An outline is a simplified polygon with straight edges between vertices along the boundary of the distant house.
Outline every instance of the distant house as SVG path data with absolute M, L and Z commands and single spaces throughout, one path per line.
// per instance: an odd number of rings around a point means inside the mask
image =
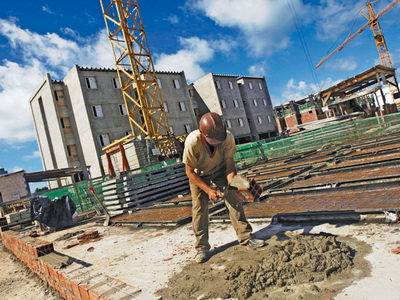
M 12 173 L 2 172 L 0 174 L 0 203 L 11 201 L 18 200 L 25 197 L 30 195 L 30 191 L 29 186 L 25 178 L 25 172 L 26 171 L 22 170 L 17 172 Z

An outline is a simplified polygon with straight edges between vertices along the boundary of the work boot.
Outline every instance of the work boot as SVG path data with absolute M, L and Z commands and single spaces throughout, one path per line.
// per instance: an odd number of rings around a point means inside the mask
M 203 251 L 199 251 L 201 252 L 198 252 L 195 258 L 195 262 L 199 263 L 203 263 L 207 261 L 209 257 L 208 254 L 208 252 Z
M 265 241 L 261 239 L 260 239 L 253 238 L 249 239 L 246 245 L 252 247 L 252 248 L 256 248 L 263 247 L 265 245 Z

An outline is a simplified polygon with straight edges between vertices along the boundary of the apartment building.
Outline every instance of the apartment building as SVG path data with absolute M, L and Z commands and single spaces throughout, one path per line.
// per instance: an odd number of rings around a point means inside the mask
M 185 135 L 197 128 L 197 123 L 194 111 L 193 103 L 191 100 L 185 75 L 183 71 L 181 72 L 157 72 L 157 77 L 158 83 L 162 96 L 165 111 L 167 115 L 170 127 L 170 131 L 176 136 L 180 136 Z
M 84 67 L 74 66 L 62 81 L 55 81 L 47 74 L 37 90 L 31 98 L 30 103 L 38 143 L 44 169 L 49 170 L 70 167 L 81 167 L 88 166 L 90 171 L 75 175 L 75 181 L 85 180 L 105 175 L 101 159 L 102 149 L 113 141 L 120 139 L 129 134 L 131 130 L 125 106 L 123 100 L 118 77 L 116 70 L 112 69 L 82 68 Z M 181 135 L 187 133 L 196 128 L 197 125 L 188 91 L 184 72 L 161 72 L 157 74 L 171 131 L 176 135 Z M 49 182 L 50 188 L 58 187 L 63 184 L 59 181 Z
M 227 75 L 222 75 L 210 73 L 192 83 L 198 105 L 199 113 L 203 114 L 207 111 L 212 111 L 223 115 L 228 129 L 234 136 L 237 143 L 244 143 L 272 137 L 277 135 L 277 126 L 275 121 L 273 109 L 266 82 L 264 77 L 258 77 Z

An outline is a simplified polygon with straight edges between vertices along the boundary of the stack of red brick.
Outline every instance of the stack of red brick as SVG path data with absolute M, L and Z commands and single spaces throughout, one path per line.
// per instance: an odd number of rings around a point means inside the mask
M 71 265 L 71 259 L 64 255 L 55 253 L 53 243 L 37 239 L 27 236 L 20 236 L 19 232 L 10 231 L 6 231 L 1 233 L 4 246 L 8 249 L 43 280 L 51 285 L 64 299 L 73 300 L 81 299 L 88 300 L 110 299 L 133 298 L 133 295 L 141 291 L 132 286 L 126 284 L 118 280 L 102 274 L 97 274 L 91 271 L 81 264 L 74 262 Z M 68 266 L 67 268 L 62 268 Z

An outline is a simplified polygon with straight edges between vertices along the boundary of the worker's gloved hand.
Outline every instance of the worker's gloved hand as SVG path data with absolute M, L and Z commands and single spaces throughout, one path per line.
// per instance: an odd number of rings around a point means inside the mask
M 221 192 L 215 189 L 210 189 L 208 193 L 209 199 L 215 202 L 219 200 L 221 196 Z

